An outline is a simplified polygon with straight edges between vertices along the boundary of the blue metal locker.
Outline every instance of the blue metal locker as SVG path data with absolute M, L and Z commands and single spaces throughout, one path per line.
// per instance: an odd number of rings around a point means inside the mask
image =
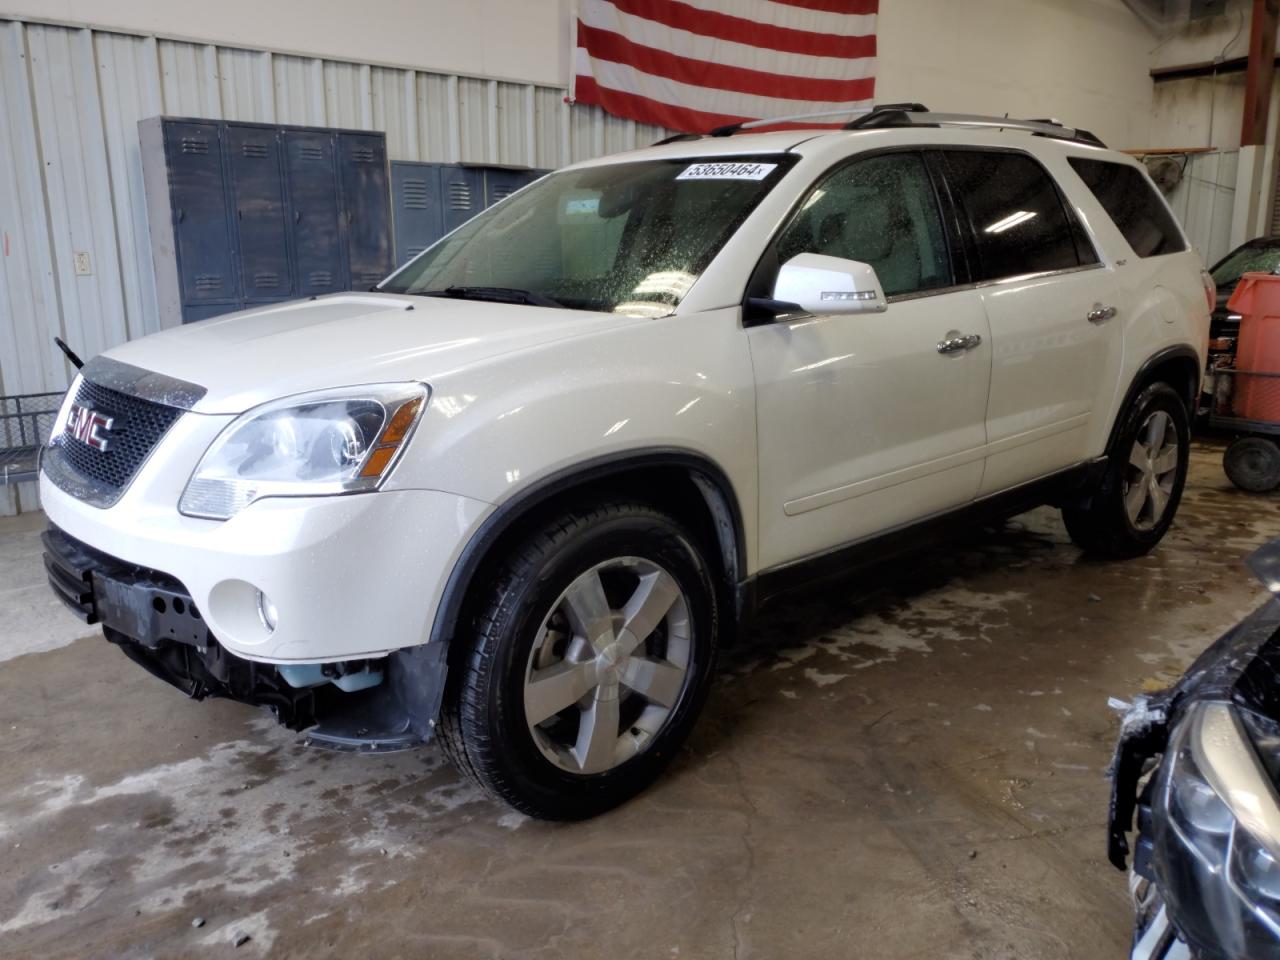
M 391 270 L 393 258 L 388 201 L 389 192 L 385 137 L 381 134 L 338 133 L 338 176 L 345 219 L 345 239 L 351 289 L 367 290 L 384 278 Z
M 296 295 L 301 296 L 321 295 L 350 288 L 344 264 L 335 158 L 335 136 L 329 132 L 286 129 L 283 135 L 285 165 L 290 212 L 289 222 L 290 242 L 296 274 Z
M 444 234 L 439 165 L 419 162 L 392 162 L 391 167 L 391 190 L 393 199 L 396 265 L 400 266 L 420 253 Z
M 292 298 L 294 287 L 289 255 L 285 208 L 284 181 L 280 155 L 280 135 L 275 127 L 229 124 L 226 133 L 228 164 L 231 176 L 232 200 L 238 243 L 238 263 L 242 298 L 246 303 L 265 302 Z
M 484 209 L 484 172 L 483 168 L 452 165 L 442 165 L 440 169 L 441 189 L 443 208 L 444 232 L 449 233 Z
M 228 215 L 219 126 L 214 123 L 181 122 L 168 125 L 165 131 L 166 156 L 169 167 L 169 187 L 175 251 L 179 266 L 179 284 L 184 304 L 235 304 L 238 299 L 233 261 L 233 237 Z
M 490 206 L 500 201 L 529 183 L 536 178 L 535 172 L 531 170 L 499 168 L 487 168 L 485 172 L 485 207 Z

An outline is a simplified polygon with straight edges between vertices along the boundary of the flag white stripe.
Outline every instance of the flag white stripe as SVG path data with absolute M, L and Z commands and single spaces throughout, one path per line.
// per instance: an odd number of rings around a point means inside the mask
M 827 102 L 766 97 L 690 85 L 644 72 L 632 66 L 592 57 L 583 46 L 575 50 L 575 70 L 578 75 L 593 77 L 600 86 L 681 107 L 704 112 L 733 116 L 766 118 L 834 110 L 854 111 L 869 108 L 873 101 Z
M 867 36 L 876 34 L 876 14 L 842 14 L 811 10 L 787 4 L 764 1 L 744 4 L 743 0 L 681 0 L 687 4 L 702 10 L 730 15 L 775 26 L 843 36 Z M 583 7 L 596 5 L 588 0 Z
M 588 26 L 617 33 L 639 44 L 681 56 L 716 64 L 762 71 L 782 75 L 818 79 L 851 80 L 874 76 L 875 58 L 835 58 L 797 54 L 716 39 L 669 27 L 647 19 L 620 11 L 610 3 L 587 3 L 580 12 L 579 19 Z

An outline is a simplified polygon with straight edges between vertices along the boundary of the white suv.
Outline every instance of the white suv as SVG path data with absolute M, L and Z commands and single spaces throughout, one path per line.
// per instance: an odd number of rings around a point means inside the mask
M 1187 469 L 1189 412 L 1198 394 L 1214 288 L 1142 167 L 1084 133 L 1050 122 L 935 115 L 904 105 L 876 110 L 844 128 L 751 133 L 733 127 L 567 168 L 543 178 L 459 228 L 368 293 L 341 294 L 247 311 L 138 339 L 90 361 L 73 384 L 42 460 L 48 570 L 56 593 L 138 663 L 197 699 L 214 695 L 265 706 L 315 743 L 366 752 L 419 745 L 436 733 L 457 766 L 495 795 L 535 817 L 583 818 L 616 804 L 649 783 L 686 737 L 707 695 L 717 647 L 780 591 L 933 539 L 944 527 L 1049 503 L 1061 505 L 1071 537 L 1093 553 L 1126 558 L 1151 550 L 1174 518 Z

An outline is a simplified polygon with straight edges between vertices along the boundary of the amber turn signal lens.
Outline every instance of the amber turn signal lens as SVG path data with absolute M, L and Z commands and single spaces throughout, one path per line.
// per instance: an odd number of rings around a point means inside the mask
M 413 424 L 423 401 L 421 397 L 416 397 L 403 403 L 394 413 L 379 439 L 380 443 L 396 445 L 402 441 Z
M 370 454 L 360 472 L 359 476 L 364 478 L 379 477 L 385 470 L 396 453 L 397 447 L 393 445 L 385 445 L 377 448 Z

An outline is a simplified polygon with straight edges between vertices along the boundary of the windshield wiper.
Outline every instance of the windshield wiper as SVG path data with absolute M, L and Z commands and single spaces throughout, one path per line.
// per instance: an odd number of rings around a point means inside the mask
M 419 291 L 417 295 L 447 298 L 489 301 L 547 307 L 563 307 L 561 303 L 552 298 L 536 292 L 516 288 L 485 286 L 458 286 L 454 285 L 440 290 Z

